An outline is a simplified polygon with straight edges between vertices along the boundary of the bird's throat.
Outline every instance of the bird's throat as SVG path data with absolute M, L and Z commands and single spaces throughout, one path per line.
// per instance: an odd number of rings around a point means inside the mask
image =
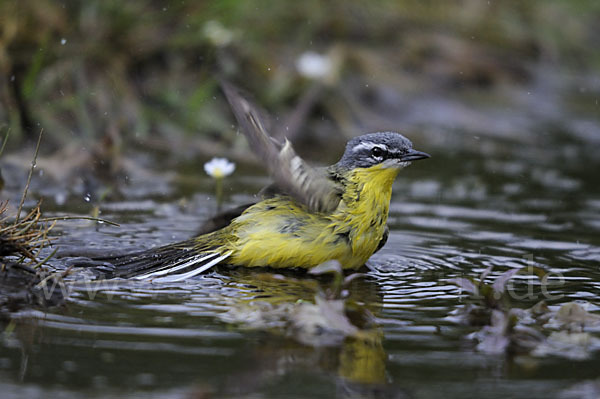
M 377 165 L 369 168 L 357 168 L 350 172 L 350 176 L 348 180 L 348 184 L 344 198 L 345 202 L 351 207 L 359 206 L 361 207 L 366 206 L 374 211 L 383 211 L 382 206 L 385 206 L 385 210 L 386 216 L 391 197 L 392 187 L 394 181 L 399 171 L 399 168 L 386 168 L 381 165 Z M 370 212 L 366 208 L 364 212 Z
M 347 186 L 343 199 L 344 207 L 341 211 L 345 225 L 352 226 L 351 240 L 352 251 L 357 258 L 367 260 L 376 249 L 384 233 L 387 220 L 392 189 L 392 185 L 399 170 L 395 168 L 385 168 L 377 165 L 370 168 L 358 168 L 350 172 Z

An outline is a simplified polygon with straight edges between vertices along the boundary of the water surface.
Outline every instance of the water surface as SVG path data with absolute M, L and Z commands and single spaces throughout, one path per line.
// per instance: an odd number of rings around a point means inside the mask
M 5 398 L 27 396 L 92 397 L 127 396 L 190 397 L 213 394 L 217 397 L 363 397 L 426 398 L 430 397 L 545 398 L 595 397 L 600 391 L 598 379 L 600 367 L 600 328 L 592 323 L 583 327 L 587 341 L 527 353 L 489 352 L 477 337 L 483 326 L 469 324 L 464 316 L 470 300 L 453 282 L 453 278 L 476 277 L 492 265 L 488 283 L 507 270 L 534 265 L 551 272 L 544 292 L 537 278 L 519 275 L 511 285 L 513 308 L 526 309 L 544 299 L 552 312 L 573 301 L 592 313 L 598 313 L 600 242 L 600 191 L 595 173 L 599 165 L 589 160 L 557 161 L 561 155 L 552 152 L 541 158 L 498 155 L 449 154 L 437 149 L 431 159 L 404 170 L 395 183 L 389 221 L 391 232 L 387 245 L 369 261 L 368 268 L 348 286 L 349 322 L 361 333 L 351 334 L 342 327 L 327 329 L 315 314 L 314 298 L 331 287 L 332 278 L 298 272 L 220 267 L 187 282 L 168 284 L 120 281 L 81 284 L 82 271 L 68 278 L 69 297 L 65 306 L 45 311 L 26 309 L 14 315 L 17 324 L 12 333 L 4 335 L 0 360 L 0 380 Z M 102 217 L 121 223 L 120 228 L 83 221 L 60 225 L 56 245 L 62 248 L 143 249 L 193 236 L 201 221 L 216 210 L 208 182 L 206 192 L 192 192 L 173 182 L 165 195 L 144 191 L 145 183 L 133 181 L 125 200 L 101 203 Z M 227 181 L 227 206 L 247 202 L 265 180 L 246 177 L 241 173 Z M 51 262 L 63 271 L 69 258 L 56 259 Z M 244 192 L 229 190 L 244 181 Z M 554 331 L 551 327 L 540 329 L 547 337 Z

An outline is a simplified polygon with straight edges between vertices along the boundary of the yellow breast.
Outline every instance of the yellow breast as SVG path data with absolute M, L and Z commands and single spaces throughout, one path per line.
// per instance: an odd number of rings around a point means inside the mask
M 351 226 L 350 237 L 353 260 L 349 262 L 355 267 L 359 267 L 365 263 L 371 255 L 375 252 L 384 233 L 387 220 L 392 189 L 392 185 L 398 173 L 398 168 L 385 168 L 381 164 L 368 168 L 358 168 L 352 171 L 349 179 L 350 183 L 344 195 L 342 203 L 336 214 L 340 219 L 338 226 Z

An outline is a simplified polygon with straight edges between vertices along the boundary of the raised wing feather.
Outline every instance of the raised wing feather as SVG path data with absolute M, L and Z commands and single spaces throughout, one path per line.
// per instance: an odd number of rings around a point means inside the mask
M 300 157 L 296 154 L 287 138 L 283 144 L 272 138 L 266 131 L 265 122 L 257 108 L 251 104 L 248 100 L 241 96 L 236 88 L 227 82 L 222 82 L 222 87 L 237 120 L 251 147 L 255 154 L 266 161 L 268 169 L 276 183 L 280 188 L 300 202 L 305 204 L 311 211 L 329 213 L 336 209 L 341 199 L 341 188 L 319 170 L 310 166 Z

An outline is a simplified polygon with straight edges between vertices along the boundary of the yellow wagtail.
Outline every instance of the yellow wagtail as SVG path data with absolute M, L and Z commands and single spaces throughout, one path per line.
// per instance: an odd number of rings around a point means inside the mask
M 402 135 L 392 132 L 381 132 L 362 135 L 349 141 L 342 157 L 336 164 L 323 169 L 310 167 L 294 151 L 289 142 L 279 143 L 268 135 L 258 111 L 229 84 L 223 82 L 223 89 L 236 117 L 254 152 L 265 160 L 275 182 L 264 190 L 262 200 L 231 213 L 227 224 L 213 231 L 179 243 L 111 259 L 115 276 L 166 281 L 180 281 L 196 275 L 220 263 L 243 266 L 267 266 L 277 268 L 311 268 L 330 260 L 338 260 L 345 269 L 358 269 L 387 241 L 388 230 L 386 224 L 393 183 L 400 169 L 407 166 L 413 161 L 430 157 L 426 153 L 414 150 L 410 141 Z

